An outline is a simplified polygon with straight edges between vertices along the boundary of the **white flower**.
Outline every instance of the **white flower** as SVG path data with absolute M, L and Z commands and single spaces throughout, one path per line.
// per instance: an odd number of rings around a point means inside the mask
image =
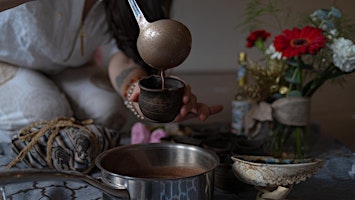
M 334 36 L 338 36 L 339 33 L 337 29 L 331 29 L 330 32 L 331 35 Z
M 265 52 L 266 55 L 270 55 L 270 58 L 273 59 L 281 60 L 282 58 L 282 53 L 275 50 L 275 48 L 273 44 L 271 44 Z
M 355 68 L 355 46 L 351 40 L 342 37 L 340 38 L 336 38 L 330 46 L 333 52 L 333 59 L 334 65 L 338 67 L 340 69 L 345 72 L 350 72 L 354 70 Z

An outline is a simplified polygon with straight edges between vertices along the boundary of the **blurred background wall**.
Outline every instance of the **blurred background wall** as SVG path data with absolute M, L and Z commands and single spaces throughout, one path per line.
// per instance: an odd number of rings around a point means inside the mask
M 237 67 L 237 56 L 240 51 L 246 51 L 249 57 L 256 56 L 259 52 L 248 49 L 246 49 L 246 38 L 249 32 L 243 31 L 239 24 L 244 20 L 242 16 L 247 2 L 247 0 L 175 0 L 173 5 L 172 18 L 182 22 L 189 27 L 193 37 L 192 49 L 190 54 L 186 61 L 179 66 L 168 71 L 171 74 L 177 75 L 191 84 L 194 91 L 200 100 L 212 104 L 221 104 L 225 107 L 223 112 L 208 119 L 207 123 L 224 122 L 229 123 L 231 116 L 231 103 L 236 83 L 235 78 Z M 318 90 L 312 99 L 312 112 L 311 114 L 312 122 L 320 124 L 321 134 L 334 136 L 347 145 L 355 150 L 355 73 L 346 78 L 347 82 L 342 86 L 336 84 L 328 83 Z M 301 17 L 307 15 L 320 8 L 330 8 L 330 6 L 335 5 L 350 19 L 355 21 L 355 12 L 353 12 L 355 5 L 355 0 L 317 0 L 313 1 L 307 0 L 284 0 L 282 5 L 287 9 L 291 9 L 292 13 L 291 21 L 284 29 L 293 27 L 293 20 L 297 21 Z M 199 123 L 196 121 L 190 121 L 186 123 Z M 275 33 L 277 34 L 281 33 L 281 30 Z

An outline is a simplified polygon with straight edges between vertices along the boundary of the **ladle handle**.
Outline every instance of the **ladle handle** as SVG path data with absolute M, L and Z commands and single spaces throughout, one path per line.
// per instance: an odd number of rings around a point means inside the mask
M 98 188 L 107 194 L 111 195 L 118 199 L 130 199 L 129 194 L 127 190 L 120 189 L 116 189 L 105 184 L 87 175 L 82 174 L 78 172 L 61 172 L 53 170 L 46 170 L 40 169 L 42 170 L 20 170 L 0 171 L 0 186 L 6 184 L 24 182 L 28 181 L 41 180 L 60 180 L 58 179 L 77 181 L 83 181 L 94 187 Z
M 143 12 L 141 10 L 135 0 L 128 0 L 129 3 L 134 15 L 139 26 L 141 28 L 147 24 L 148 24 L 148 22 L 144 16 Z

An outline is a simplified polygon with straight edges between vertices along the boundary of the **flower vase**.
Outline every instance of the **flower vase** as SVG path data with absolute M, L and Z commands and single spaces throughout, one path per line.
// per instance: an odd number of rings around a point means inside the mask
M 283 124 L 277 122 L 272 125 L 270 133 L 271 134 L 266 143 L 266 152 L 271 155 L 275 157 L 282 158 L 304 158 L 305 154 L 305 148 L 306 143 L 305 139 L 307 132 L 308 126 L 291 126 Z
M 266 144 L 266 149 L 269 154 L 275 157 L 280 157 L 295 158 L 299 159 L 305 157 L 306 136 L 309 131 L 310 102 L 310 98 L 300 97 L 286 97 L 277 100 L 271 105 L 273 114 L 273 120 L 270 126 L 270 136 Z

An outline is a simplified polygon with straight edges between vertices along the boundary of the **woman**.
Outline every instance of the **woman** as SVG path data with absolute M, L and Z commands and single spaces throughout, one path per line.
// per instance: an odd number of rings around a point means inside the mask
M 93 119 L 95 123 L 111 129 L 120 130 L 125 123 L 126 109 L 122 107 L 122 99 L 135 102 L 134 107 L 139 115 L 140 111 L 136 103 L 139 94 L 139 90 L 135 83 L 141 78 L 155 72 L 142 61 L 137 52 L 135 45 L 138 34 L 138 27 L 126 0 L 105 0 L 101 1 L 91 0 L 39 0 L 35 1 L 25 0 L 6 0 L 0 2 L 0 73 L 0 134 L 3 140 L 7 140 L 6 135 L 10 136 L 33 122 L 53 119 L 58 116 L 73 117 L 80 120 Z M 187 84 L 183 99 L 183 106 L 175 121 L 180 121 L 192 116 L 204 121 L 209 115 L 217 113 L 222 110 L 222 106 L 208 106 L 203 103 L 197 103 L 196 96 L 192 94 L 190 86 Z M 169 17 L 170 1 L 158 0 L 138 1 L 147 18 L 152 21 Z M 108 68 L 99 68 L 92 61 L 99 47 L 109 59 Z M 129 94 L 131 88 L 133 93 Z

